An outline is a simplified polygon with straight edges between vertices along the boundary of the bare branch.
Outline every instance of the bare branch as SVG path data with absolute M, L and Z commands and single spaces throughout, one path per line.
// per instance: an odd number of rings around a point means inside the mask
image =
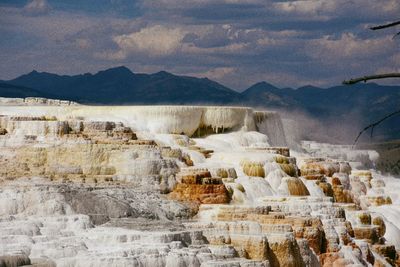
M 381 79 L 390 78 L 400 78 L 400 73 L 388 73 L 386 74 L 382 74 L 366 76 L 343 81 L 343 84 L 348 85 L 356 84 L 357 83 L 363 81 L 365 82 L 369 80 Z
M 383 29 L 396 26 L 396 25 L 400 25 L 400 21 L 396 21 L 394 22 L 382 25 L 374 26 L 375 27 L 370 27 L 371 30 L 376 30 Z
M 358 135 L 353 144 L 353 149 L 354 147 L 363 133 L 369 129 L 371 129 L 371 136 L 372 138 L 374 127 L 375 127 L 387 119 L 395 115 L 400 114 L 400 110 L 398 110 L 394 112 L 387 115 L 381 119 L 369 125 L 362 130 Z
M 400 73 L 385 73 L 387 74 L 382 74 L 366 76 L 343 81 L 343 84 L 348 85 L 356 84 L 357 83 L 363 81 L 365 82 L 369 80 L 381 79 L 392 78 L 400 78 Z M 363 133 L 369 129 L 371 129 L 371 133 L 370 134 L 371 138 L 372 138 L 374 130 L 375 127 L 387 119 L 395 115 L 396 115 L 400 114 L 400 110 L 391 113 L 387 115 L 381 119 L 371 124 L 366 127 L 359 133 L 354 142 L 353 147 L 354 149 L 354 147 Z M 399 25 L 400 25 L 400 20 L 397 21 L 372 27 L 369 28 L 372 30 L 378 30 L 393 27 Z M 398 36 L 400 35 L 400 32 L 397 32 L 393 37 L 393 39 Z

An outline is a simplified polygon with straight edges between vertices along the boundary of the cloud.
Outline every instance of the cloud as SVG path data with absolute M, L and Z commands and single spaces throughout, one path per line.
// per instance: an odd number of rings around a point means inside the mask
M 171 54 L 177 51 L 180 46 L 183 39 L 185 35 L 183 31 L 179 28 L 168 28 L 160 25 L 156 25 L 150 27 L 144 28 L 137 32 L 116 36 L 113 39 L 114 41 L 119 47 L 123 53 L 128 54 L 134 52 L 139 52 L 146 53 L 150 56 L 163 56 Z
M 51 9 L 51 8 L 47 2 L 46 0 L 31 0 L 24 6 L 23 11 L 23 13 L 29 16 L 36 16 L 45 15 L 49 13 Z
M 360 60 L 365 59 L 369 60 L 375 57 L 380 57 L 386 54 L 390 51 L 396 50 L 396 45 L 393 41 L 390 36 L 386 36 L 378 38 L 363 39 L 358 37 L 352 33 L 343 33 L 340 37 L 335 39 L 330 36 L 324 36 L 323 38 L 311 41 L 309 46 L 308 53 L 311 57 L 326 60 L 336 61 L 343 60 Z
M 55 71 L 66 74 L 92 71 L 117 65 L 126 65 L 136 72 L 154 72 L 162 70 L 185 75 L 205 76 L 237 89 L 243 89 L 256 82 L 264 80 L 274 83 L 278 86 L 300 86 L 305 84 L 330 85 L 340 83 L 344 78 L 400 68 L 398 48 L 398 41 L 390 39 L 394 32 L 390 29 L 374 32 L 368 30 L 368 26 L 395 20 L 400 12 L 400 0 L 298 0 L 294 1 L 276 0 L 96 0 L 96 5 L 90 4 L 95 1 L 31 0 L 24 7 L 16 3 L 0 4 L 0 33 L 4 41 L 0 43 L 0 57 L 4 63 L 0 67 L 1 79 L 14 77 L 33 68 L 46 71 Z
M 303 15 L 308 16 L 309 19 L 330 19 L 340 17 L 344 18 L 351 15 L 353 20 L 358 17 L 371 18 L 393 16 L 400 11 L 400 3 L 396 0 L 382 0 L 378 1 L 374 0 L 354 0 L 350 1 L 346 0 L 321 0 L 317 1 L 313 0 L 298 0 L 296 1 L 292 1 L 278 2 L 273 4 L 274 8 L 279 11 L 285 13 L 289 13 L 293 15 Z

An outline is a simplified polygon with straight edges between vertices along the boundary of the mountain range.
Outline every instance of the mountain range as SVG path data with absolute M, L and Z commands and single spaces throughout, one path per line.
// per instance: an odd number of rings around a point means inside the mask
M 89 104 L 125 105 L 132 104 L 208 104 L 250 106 L 262 109 L 273 109 L 280 110 L 292 115 L 302 113 L 320 122 L 327 129 L 333 124 L 336 132 L 345 127 L 354 126 L 354 131 L 400 108 L 400 86 L 386 86 L 373 83 L 358 84 L 350 86 L 343 85 L 326 88 L 320 88 L 312 86 L 306 86 L 295 89 L 289 88 L 279 88 L 266 82 L 257 83 L 242 92 L 238 92 L 207 78 L 198 78 L 186 76 L 179 76 L 163 71 L 152 74 L 137 74 L 122 66 L 101 71 L 95 74 L 88 73 L 72 76 L 33 71 L 12 80 L 0 81 L 0 96 L 7 97 L 26 97 L 30 96 L 63 99 Z M 375 137 L 383 140 L 400 138 L 400 115 L 385 121 L 375 132 Z

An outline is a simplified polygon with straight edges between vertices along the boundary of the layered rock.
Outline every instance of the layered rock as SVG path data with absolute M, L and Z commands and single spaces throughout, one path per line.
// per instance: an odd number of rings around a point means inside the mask
M 221 178 L 213 178 L 208 170 L 187 169 L 182 172 L 178 174 L 177 183 L 174 189 L 169 195 L 170 198 L 177 200 L 185 201 L 194 202 L 201 204 L 220 204 L 229 203 L 230 200 L 230 196 Z
M 396 181 L 386 179 L 372 170 L 357 170 L 362 164 L 349 163 L 341 156 L 347 148 L 339 147 L 340 153 L 325 152 L 336 148 L 332 144 L 319 148 L 313 143 L 303 144 L 307 153 L 292 151 L 285 147 L 286 140 L 278 113 L 256 112 L 250 108 L 170 106 L 144 107 L 92 107 L 77 105 L 28 100 L 36 104 L 32 106 L 0 106 L 0 264 L 27 264 L 45 266 L 232 266 L 327 266 L 396 264 L 400 230 L 396 219 L 398 198 L 395 192 L 400 187 Z

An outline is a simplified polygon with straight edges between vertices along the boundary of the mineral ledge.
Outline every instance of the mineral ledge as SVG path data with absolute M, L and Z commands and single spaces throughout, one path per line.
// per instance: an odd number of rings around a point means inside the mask
M 398 266 L 400 243 L 400 182 L 392 177 L 384 177 L 373 169 L 374 162 L 379 156 L 376 152 L 352 150 L 348 147 L 302 141 L 295 149 L 289 150 L 279 114 L 272 112 L 258 112 L 250 108 L 189 106 L 85 106 L 63 100 L 27 99 L 0 99 L 0 266 L 150 266 L 186 267 L 271 266 Z

